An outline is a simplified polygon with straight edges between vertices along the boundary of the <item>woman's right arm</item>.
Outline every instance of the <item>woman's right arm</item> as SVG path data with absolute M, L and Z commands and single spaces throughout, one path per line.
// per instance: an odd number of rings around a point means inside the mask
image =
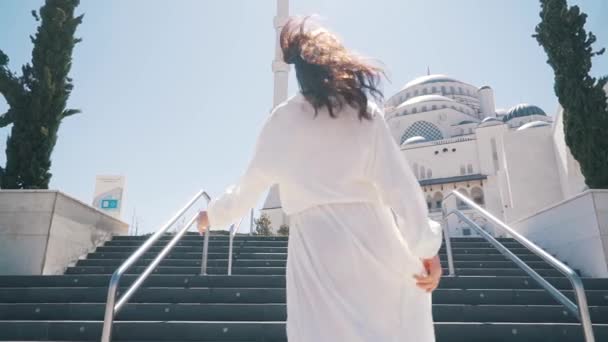
M 377 188 L 384 203 L 392 208 L 397 217 L 398 226 L 402 236 L 407 243 L 412 253 L 422 259 L 429 259 L 436 256 L 441 245 L 442 239 L 441 226 L 428 218 L 428 209 L 419 184 L 406 160 L 391 135 L 384 118 L 378 114 L 373 119 L 374 126 L 371 165 L 371 176 Z

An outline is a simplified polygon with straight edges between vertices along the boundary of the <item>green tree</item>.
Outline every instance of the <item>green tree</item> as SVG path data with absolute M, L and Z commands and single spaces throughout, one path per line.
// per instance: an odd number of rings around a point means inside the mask
M 73 88 L 72 81 L 68 76 L 71 67 L 73 47 L 81 40 L 74 37 L 77 26 L 82 22 L 83 15 L 74 17 L 75 8 L 79 5 L 79 0 L 47 0 L 38 12 L 32 10 L 32 15 L 40 24 L 35 35 L 31 39 L 33 46 L 31 63 L 22 66 L 22 75 L 18 77 L 8 68 L 9 57 L 0 50 L 0 91 L 9 106 L 8 112 L 0 115 L 0 128 L 12 124 L 11 132 L 6 143 L 6 166 L 0 169 L 0 188 L 9 189 L 47 189 L 50 179 L 51 155 L 57 140 L 57 131 L 63 119 L 80 112 L 73 109 L 66 109 L 67 101 Z
M 605 49 L 594 51 L 592 46 L 596 40 L 596 36 L 591 32 L 587 32 L 584 27 L 587 16 L 576 6 L 568 7 L 566 0 L 541 0 L 541 21 L 536 28 L 534 37 L 544 49 L 548 57 L 548 64 L 553 68 L 555 76 L 554 90 L 564 111 L 563 116 L 565 140 L 573 156 L 579 163 L 587 185 L 591 188 L 608 188 L 608 140 L 605 135 L 608 130 L 608 105 L 604 87 L 607 82 L 606 76 L 597 79 L 589 75 L 592 64 L 592 58 L 604 53 Z
M 282 224 L 277 232 L 280 235 L 288 236 L 289 234 L 289 229 L 290 229 L 289 225 L 286 224 Z
M 255 229 L 255 234 L 258 235 L 268 236 L 272 235 L 271 225 L 271 221 L 267 214 L 261 214 L 259 218 L 258 219 L 254 219 Z

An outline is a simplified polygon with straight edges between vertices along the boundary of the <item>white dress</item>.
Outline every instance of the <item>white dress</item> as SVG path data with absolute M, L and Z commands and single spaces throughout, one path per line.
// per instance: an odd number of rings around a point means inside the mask
M 428 212 L 420 187 L 402 154 L 390 134 L 382 113 L 376 105 L 368 107 L 374 120 L 359 120 L 356 110 L 347 107 L 339 113 L 337 119 L 330 118 L 326 110 L 320 110 L 315 118 L 312 106 L 299 94 L 276 108 L 265 123 L 257 142 L 253 158 L 238 184 L 232 186 L 221 196 L 210 203 L 208 213 L 211 226 L 226 226 L 242 216 L 257 203 L 259 196 L 273 184 L 279 184 L 282 206 L 289 218 L 290 228 L 287 268 L 287 334 L 289 342 L 429 342 L 435 340 L 431 307 L 431 295 L 416 287 L 413 275 L 425 272 L 420 259 L 435 256 L 440 248 L 442 236 L 440 225 L 427 219 Z

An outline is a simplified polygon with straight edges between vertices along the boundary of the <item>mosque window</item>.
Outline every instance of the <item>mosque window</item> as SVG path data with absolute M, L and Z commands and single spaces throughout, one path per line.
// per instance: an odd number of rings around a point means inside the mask
M 429 169 L 427 171 L 427 179 L 431 179 L 432 177 L 432 171 L 433 170 Z
M 476 204 L 480 205 L 484 205 L 485 203 L 483 191 L 482 189 L 478 187 L 474 187 L 471 191 L 471 197 Z
M 436 192 L 433 197 L 433 200 L 435 205 L 437 209 L 441 209 L 442 207 L 443 198 L 443 194 L 440 192 Z
M 424 137 L 427 141 L 431 141 L 443 139 L 443 135 L 439 129 L 433 124 L 429 122 L 425 121 L 418 121 L 413 123 L 410 127 L 408 127 L 401 138 L 401 144 L 406 140 L 412 137 L 419 136 Z M 423 173 L 421 170 L 421 174 Z
M 422 93 L 426 95 L 428 92 L 427 93 L 427 88 L 423 88 Z
M 468 205 L 464 202 L 459 199 L 457 199 L 457 205 L 458 209 L 468 209 Z M 457 190 L 457 191 L 466 197 L 469 197 L 469 195 L 466 189 L 462 188 L 461 188 Z
M 467 168 L 467 172 L 470 174 L 474 173 L 473 172 L 473 168 L 472 164 L 468 164 Z
M 491 138 L 491 143 L 492 157 L 495 170 L 497 171 L 500 169 L 499 164 L 497 150 L 496 140 L 495 138 Z
M 441 92 L 442 94 L 446 94 L 446 91 L 445 86 L 441 86 Z
M 419 95 L 419 91 L 417 90 L 414 91 L 414 96 L 415 96 Z
M 435 86 L 433 86 L 432 89 L 432 93 L 436 93 L 437 90 Z
M 402 115 L 407 115 L 408 113 L 407 109 L 406 111 L 405 109 Z
M 465 167 L 466 166 L 462 165 L 460 167 L 460 173 L 461 175 L 465 175 L 466 173 Z
M 463 90 L 462 87 L 458 87 L 459 93 L 459 94 L 463 94 Z
M 453 104 L 451 107 L 452 109 L 456 110 L 456 108 Z
M 465 236 L 469 236 L 471 235 L 471 231 L 470 228 L 463 228 L 462 231 L 462 235 Z
M 417 108 L 414 107 L 412 110 L 413 115 L 414 114 L 417 113 Z
M 450 86 L 450 88 L 451 94 L 455 94 L 455 88 L 452 86 Z
M 425 173 L 425 169 L 422 165 L 420 168 L 420 179 L 424 179 L 426 174 Z
M 436 105 L 432 105 L 432 110 L 436 110 L 437 108 L 437 106 Z
M 446 105 L 442 105 L 443 110 L 444 109 L 448 107 Z
M 426 106 L 422 106 L 421 112 L 422 110 L 422 112 L 426 112 L 427 111 L 427 107 Z

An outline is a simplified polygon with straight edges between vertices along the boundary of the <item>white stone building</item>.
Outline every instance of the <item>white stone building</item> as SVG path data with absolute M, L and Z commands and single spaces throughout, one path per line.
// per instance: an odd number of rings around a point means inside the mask
M 424 191 L 432 218 L 440 219 L 443 198 L 451 191 L 458 190 L 470 197 L 505 222 L 513 222 L 583 190 L 584 184 L 578 166 L 565 148 L 561 120 L 555 121 L 536 105 L 518 104 L 507 110 L 495 109 L 493 90 L 488 86 L 477 87 L 444 75 L 428 75 L 416 79 L 406 84 L 400 91 L 388 98 L 385 104 L 385 117 L 393 135 L 410 164 Z M 287 219 L 281 209 L 279 193 L 276 189 L 269 193 L 262 211 L 269 215 L 275 229 Z M 452 236 L 466 236 L 476 234 L 469 229 L 452 223 Z M 492 230 L 482 219 L 470 213 L 474 220 Z

